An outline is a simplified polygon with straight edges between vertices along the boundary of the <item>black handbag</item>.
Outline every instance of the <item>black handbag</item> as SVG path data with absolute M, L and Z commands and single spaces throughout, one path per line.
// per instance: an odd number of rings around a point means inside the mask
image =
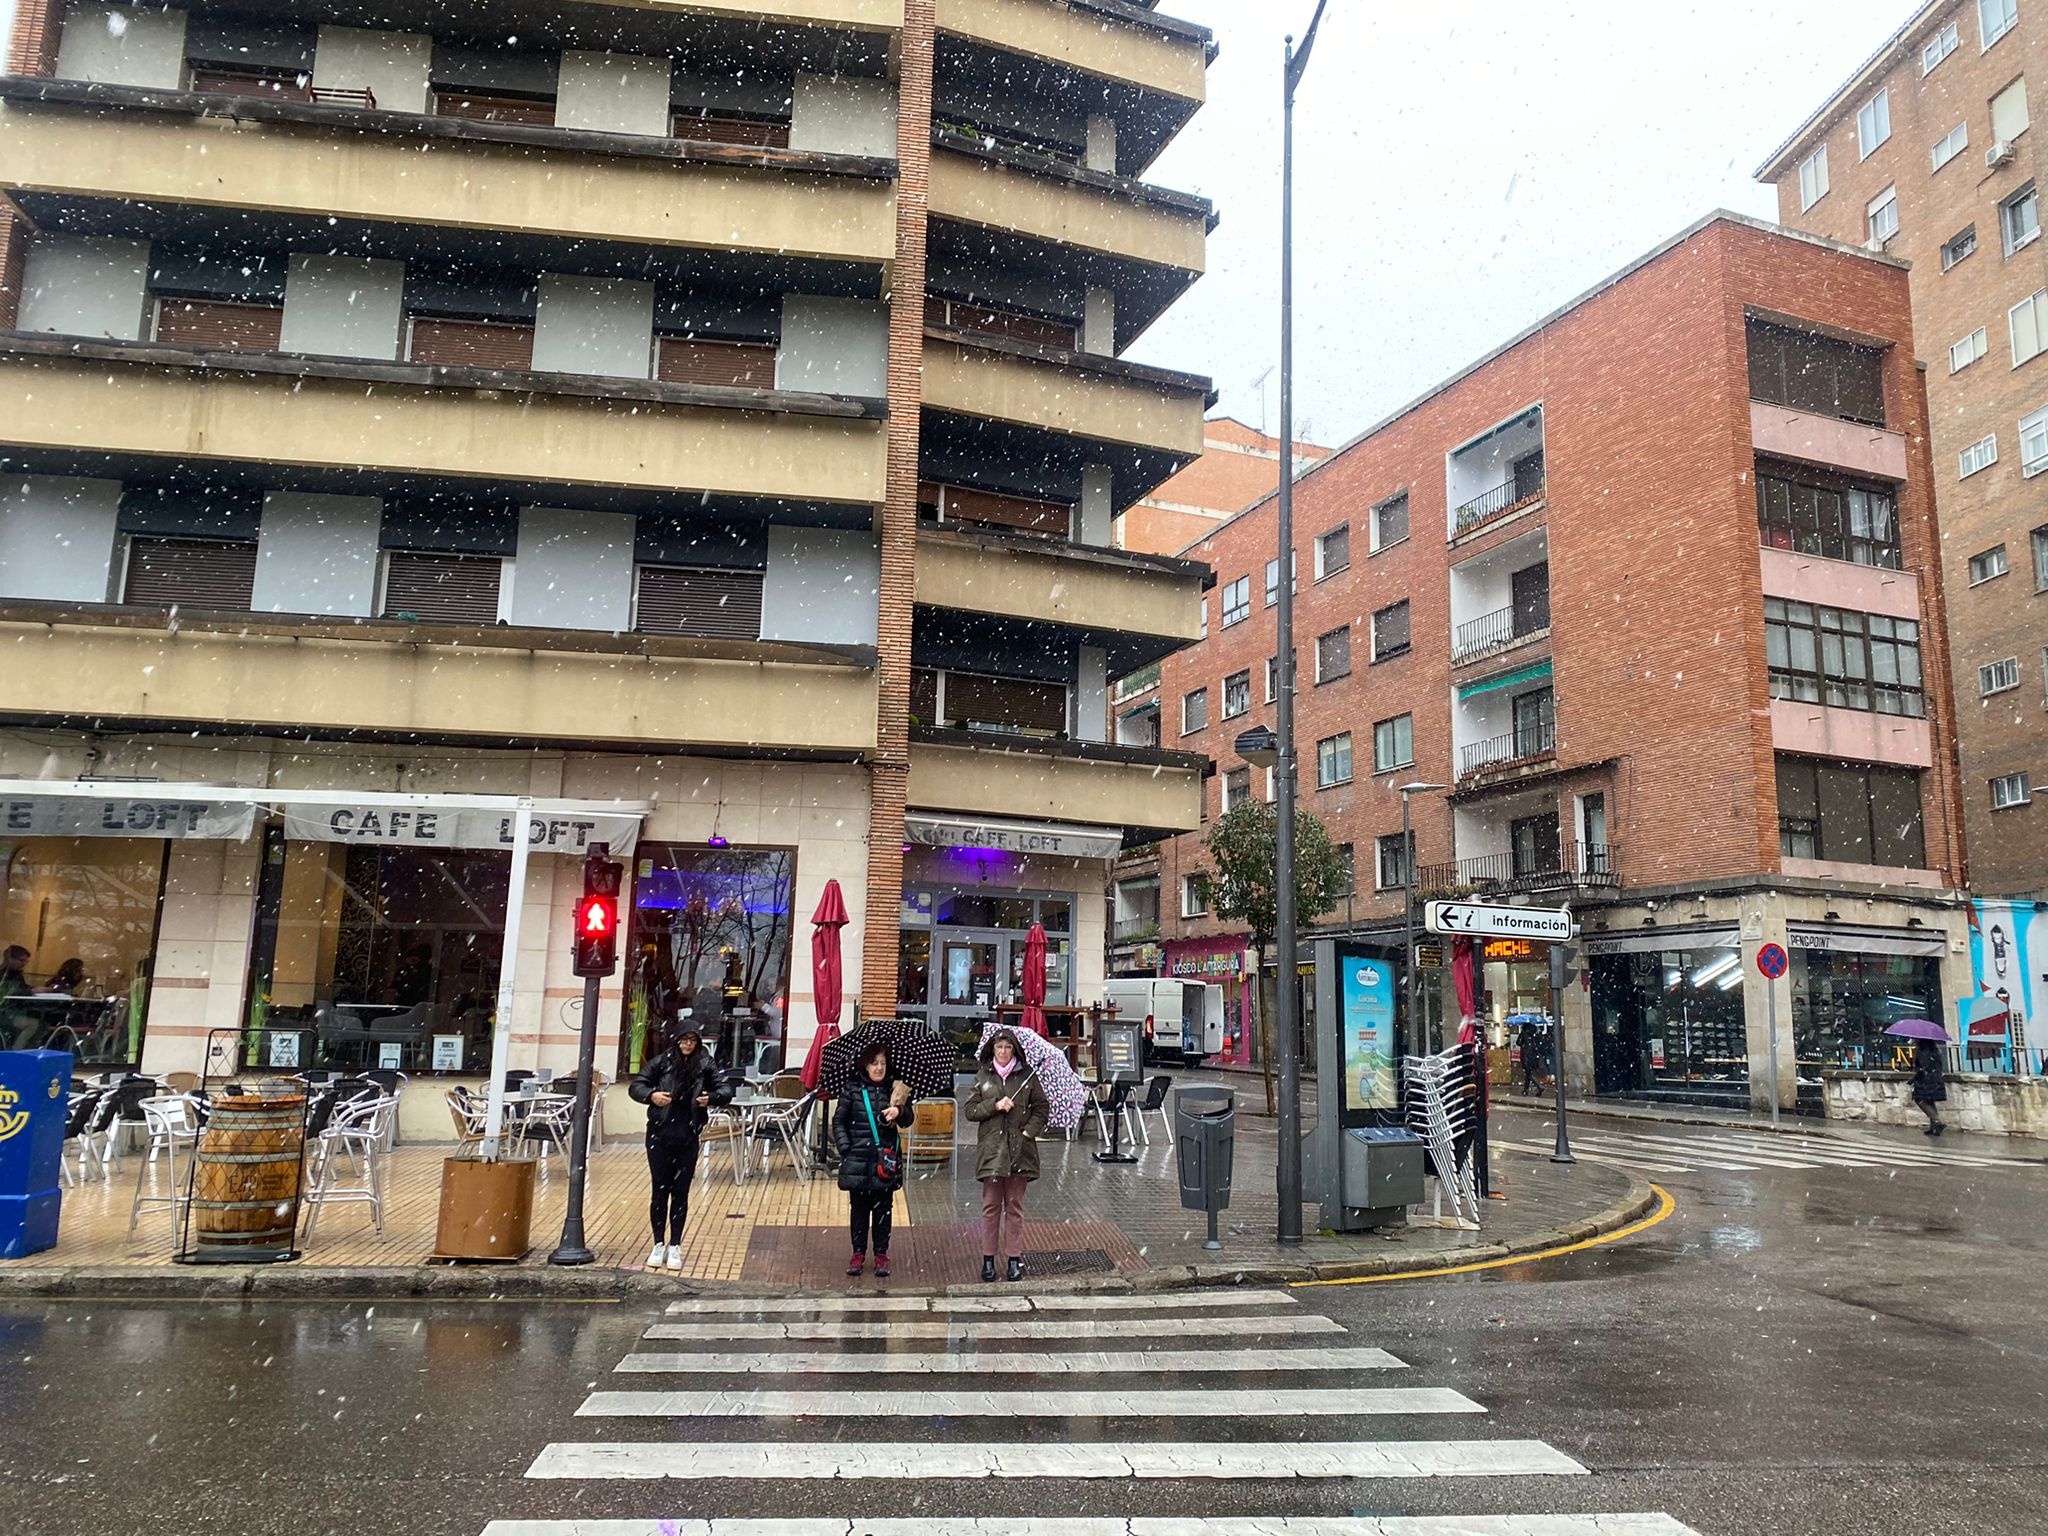
M 902 1159 L 900 1150 L 885 1146 L 880 1139 L 879 1127 L 872 1105 L 872 1096 L 863 1088 L 861 1095 L 863 1106 L 869 1120 L 876 1151 L 876 1174 L 883 1182 L 893 1182 L 901 1173 Z

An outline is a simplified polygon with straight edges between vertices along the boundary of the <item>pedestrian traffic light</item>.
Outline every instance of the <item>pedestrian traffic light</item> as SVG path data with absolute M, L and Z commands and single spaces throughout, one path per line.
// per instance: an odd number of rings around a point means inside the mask
M 1552 987 L 1561 991 L 1574 983 L 1580 975 L 1578 964 L 1580 957 L 1576 947 L 1561 941 L 1551 943 L 1549 950 L 1550 982 Z
M 585 862 L 583 891 L 574 912 L 574 973 L 583 978 L 613 975 L 617 967 L 619 896 L 623 872 L 622 866 L 606 857 L 609 849 L 600 847 Z

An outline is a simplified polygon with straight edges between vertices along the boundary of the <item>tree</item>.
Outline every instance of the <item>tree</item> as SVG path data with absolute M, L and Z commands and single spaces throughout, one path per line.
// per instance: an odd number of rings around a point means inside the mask
M 1273 804 L 1249 798 L 1213 823 L 1205 841 L 1214 871 L 1195 876 L 1198 893 L 1217 919 L 1247 926 L 1263 958 L 1271 957 L 1277 925 L 1277 809 Z M 1298 925 L 1307 926 L 1332 910 L 1351 888 L 1351 873 L 1318 817 L 1297 807 L 1294 885 Z M 1276 1110 L 1272 1066 L 1272 1023 L 1277 1003 L 1276 982 L 1282 970 L 1293 966 L 1293 957 L 1274 957 L 1277 963 L 1261 965 L 1259 1000 L 1261 1057 L 1268 1115 Z

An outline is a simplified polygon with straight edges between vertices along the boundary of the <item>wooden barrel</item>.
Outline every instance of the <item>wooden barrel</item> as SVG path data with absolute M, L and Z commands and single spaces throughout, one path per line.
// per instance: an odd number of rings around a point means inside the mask
M 214 1100 L 196 1154 L 192 1215 L 196 1248 L 213 1250 L 264 1249 L 290 1250 L 293 1244 L 301 1180 L 305 1101 L 303 1095 L 278 1097 L 225 1097 Z

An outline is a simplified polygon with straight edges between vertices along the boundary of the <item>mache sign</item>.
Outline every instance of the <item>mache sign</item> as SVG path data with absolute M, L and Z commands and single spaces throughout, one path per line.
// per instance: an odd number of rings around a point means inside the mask
M 1429 932 L 1458 935 L 1493 936 L 1552 941 L 1569 940 L 1576 931 L 1569 909 L 1543 909 L 1453 901 L 1430 901 L 1426 910 L 1426 926 Z

